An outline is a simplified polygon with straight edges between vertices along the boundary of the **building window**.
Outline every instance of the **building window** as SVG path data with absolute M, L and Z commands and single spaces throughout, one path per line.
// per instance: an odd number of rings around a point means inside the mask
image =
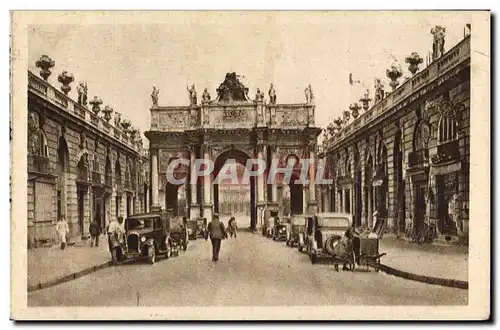
M 49 150 L 46 136 L 43 130 L 40 130 L 39 133 L 40 148 L 38 154 L 43 157 L 49 157 Z
M 444 143 L 458 139 L 458 124 L 456 120 L 453 115 L 449 112 L 442 115 L 439 121 L 438 131 L 439 137 L 439 142 Z
M 121 204 L 122 200 L 121 196 L 116 196 L 115 201 L 115 205 L 116 203 L 115 209 L 116 217 L 118 218 L 120 214 Z
M 415 128 L 413 142 L 413 150 L 417 151 L 418 150 L 426 149 L 430 138 L 430 127 L 427 121 L 419 120 L 416 125 Z

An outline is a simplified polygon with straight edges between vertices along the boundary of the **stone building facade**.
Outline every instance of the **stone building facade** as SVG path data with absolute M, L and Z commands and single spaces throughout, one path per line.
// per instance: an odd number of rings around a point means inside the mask
M 352 104 L 349 112 L 344 112 L 344 118 L 338 118 L 325 131 L 326 137 L 321 156 L 327 158 L 329 175 L 334 179 L 332 185 L 320 187 L 320 209 L 353 213 L 356 226 L 374 227 L 374 212 L 378 219 L 382 219 L 387 232 L 391 232 L 414 241 L 428 233 L 434 233 L 434 241 L 451 242 L 468 242 L 469 213 L 470 123 L 470 35 L 466 35 L 463 40 L 446 53 L 441 45 L 443 34 L 434 40 L 432 60 L 425 69 L 418 72 L 418 65 L 423 62 L 414 52 L 407 60 L 412 76 L 401 84 L 397 81 L 403 74 L 395 65 L 386 72 L 393 90 L 389 93 L 385 92 L 381 83 L 377 81 L 373 106 L 369 106 L 370 99 L 367 94 L 360 100 L 363 106 Z
M 279 160 L 280 167 L 286 167 L 287 163 L 299 165 L 301 159 L 315 159 L 317 150 L 317 138 L 321 131 L 314 123 L 314 97 L 311 86 L 306 87 L 305 92 L 306 99 L 304 103 L 290 104 L 277 103 L 276 92 L 271 84 L 267 94 L 270 99 L 266 102 L 264 93 L 257 89 L 253 100 L 248 95 L 249 90 L 240 82 L 235 72 L 227 74 L 217 90 L 217 97 L 213 99 L 205 88 L 199 103 L 194 85 L 189 88 L 189 105 L 171 106 L 158 106 L 158 90 L 153 87 L 151 114 L 151 129 L 144 133 L 150 142 L 150 156 L 152 200 L 152 208 L 178 208 L 178 189 L 186 189 L 190 218 L 204 217 L 210 222 L 213 214 L 220 212 L 219 186 L 213 181 L 228 159 L 245 166 L 249 159 L 258 159 L 265 162 L 267 170 L 274 159 Z M 271 211 L 278 212 L 281 192 L 278 176 L 272 183 L 267 183 L 267 172 L 251 178 L 248 185 L 250 192 L 249 208 L 252 228 L 257 230 L 265 224 L 265 220 Z M 171 170 L 180 178 L 189 177 L 183 185 L 173 185 L 167 181 L 170 162 L 179 159 L 189 160 L 191 167 L 196 158 L 214 162 L 213 174 L 200 177 L 197 182 L 191 182 L 189 175 L 193 169 L 183 165 Z M 317 205 L 313 179 L 307 184 L 289 184 L 290 194 L 295 213 L 302 213 L 304 208 L 315 210 Z M 308 172 L 314 177 L 314 167 Z M 303 198 L 307 191 L 307 199 Z
M 30 247 L 55 241 L 55 225 L 58 218 L 65 217 L 69 223 L 71 239 L 88 235 L 89 224 L 94 217 L 104 229 L 113 218 L 146 211 L 149 203 L 148 162 L 149 156 L 143 148 L 139 131 L 131 127 L 130 122 L 121 119 L 120 114 L 115 112 L 108 106 L 101 108 L 102 102 L 99 98 L 87 99 L 87 86 L 82 82 L 78 87 L 78 102 L 72 99 L 67 95 L 74 80 L 73 76 L 65 71 L 58 76 L 58 81 L 62 84 L 61 91 L 49 83 L 50 69 L 56 64 L 48 56 L 44 56 L 37 62 L 42 79 L 28 70 L 28 146 L 27 155 L 28 177 L 27 181 L 28 201 L 28 242 Z

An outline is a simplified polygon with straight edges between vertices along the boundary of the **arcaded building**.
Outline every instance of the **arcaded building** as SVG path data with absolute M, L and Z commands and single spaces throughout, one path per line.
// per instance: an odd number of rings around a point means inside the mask
M 385 220 L 386 231 L 411 240 L 416 240 L 429 233 L 434 233 L 434 242 L 468 242 L 469 225 L 470 118 L 470 33 L 466 33 L 463 40 L 449 50 L 444 49 L 444 30 L 439 26 L 433 29 L 434 39 L 432 56 L 427 66 L 419 71 L 423 61 L 418 54 L 412 53 L 406 60 L 411 77 L 402 83 L 398 81 L 404 73 L 395 65 L 387 70 L 387 76 L 390 80 L 391 91 L 387 92 L 381 81 L 377 80 L 374 97 L 370 97 L 368 93 L 360 99 L 361 105 L 354 104 L 328 127 L 322 155 L 328 160 L 330 177 L 334 179 L 332 185 L 320 187 L 320 207 L 324 210 L 343 211 L 353 213 L 356 226 L 373 227 L 375 211 L 378 219 Z
M 65 217 L 69 224 L 72 240 L 87 235 L 91 220 L 96 219 L 103 229 L 111 220 L 119 216 L 125 216 L 147 210 L 149 185 L 149 156 L 143 147 L 140 132 L 133 127 L 108 105 L 103 106 L 103 101 L 96 96 L 87 97 L 87 85 L 81 82 L 78 87 L 78 101 L 73 100 L 67 95 L 75 78 L 65 70 L 56 78 L 61 84 L 60 89 L 52 85 L 48 80 L 55 62 L 47 56 L 42 56 L 36 64 L 40 69 L 40 77 L 28 70 L 28 148 L 27 155 L 28 177 L 27 183 L 28 197 L 28 242 L 30 247 L 52 242 L 55 237 L 55 225 L 58 218 Z

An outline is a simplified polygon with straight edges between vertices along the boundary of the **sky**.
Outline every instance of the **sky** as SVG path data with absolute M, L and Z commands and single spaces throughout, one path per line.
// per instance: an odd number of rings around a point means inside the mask
M 101 24 L 89 23 L 81 19 L 75 19 L 73 24 L 54 24 L 30 25 L 28 34 L 29 70 L 38 74 L 35 63 L 43 53 L 49 56 L 56 62 L 48 82 L 58 87 L 57 75 L 65 69 L 76 78 L 70 96 L 77 100 L 76 86 L 79 81 L 87 82 L 89 100 L 96 95 L 127 119 L 142 132 L 149 130 L 150 122 L 151 92 L 154 85 L 159 89 L 159 106 L 189 105 L 187 86 L 195 83 L 199 100 L 205 87 L 215 99 L 217 86 L 223 81 L 227 72 L 235 72 L 242 76 L 241 81 L 250 89 L 249 96 L 254 97 L 257 87 L 266 94 L 270 83 L 274 83 L 278 103 L 304 103 L 304 87 L 311 83 L 316 103 L 316 126 L 325 127 L 353 102 L 358 101 L 367 87 L 373 99 L 373 82 L 375 77 L 382 78 L 388 92 L 390 90 L 385 72 L 396 60 L 401 66 L 405 76 L 410 76 L 404 58 L 413 52 L 418 52 L 424 61 L 432 46 L 431 28 L 439 24 L 446 28 L 446 51 L 462 40 L 467 17 L 447 12 L 428 12 L 423 16 L 400 12 L 387 13 L 377 12 L 317 12 L 171 12 L 150 21 L 122 24 L 110 17 L 103 18 Z M 348 80 L 350 72 L 361 84 L 350 86 Z

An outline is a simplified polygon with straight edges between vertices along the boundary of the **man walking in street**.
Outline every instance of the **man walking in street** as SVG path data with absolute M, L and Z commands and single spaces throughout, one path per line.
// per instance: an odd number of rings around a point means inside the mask
M 237 236 L 237 224 L 235 218 L 236 217 L 231 217 L 229 221 L 228 222 L 228 229 L 230 237 L 233 238 L 233 235 L 235 239 Z
M 96 217 L 93 222 L 90 224 L 89 228 L 89 232 L 91 236 L 91 247 L 93 247 L 95 242 L 95 246 L 97 247 L 99 246 L 100 226 L 97 222 L 97 221 Z
M 218 214 L 214 214 L 213 220 L 208 224 L 207 229 L 205 236 L 205 240 L 208 240 L 208 237 L 210 237 L 212 245 L 212 252 L 213 256 L 212 261 L 218 261 L 219 257 L 219 254 L 221 246 L 221 240 L 227 238 L 227 233 L 225 229 L 224 225 L 219 219 Z
M 69 227 L 65 217 L 60 217 L 59 220 L 56 225 L 56 231 L 60 244 L 61 249 L 64 250 L 66 247 L 67 241 L 67 237 L 69 233 Z
M 117 220 L 113 220 L 108 226 L 107 230 L 108 240 L 109 251 L 111 252 L 111 241 L 109 241 L 113 238 L 117 238 L 118 242 L 123 243 L 125 239 L 124 240 L 125 232 L 123 226 L 123 220 L 124 220 L 122 216 L 119 216 Z

